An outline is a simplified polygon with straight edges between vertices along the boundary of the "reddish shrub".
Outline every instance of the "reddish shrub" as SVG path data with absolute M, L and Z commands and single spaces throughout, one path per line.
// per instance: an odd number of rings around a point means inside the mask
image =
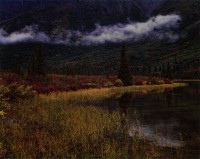
M 51 74 L 44 78 L 32 79 L 26 80 L 19 76 L 19 75 L 12 73 L 2 73 L 1 71 L 0 76 L 0 85 L 1 85 L 7 86 L 13 83 L 19 85 L 32 86 L 33 90 L 35 90 L 39 93 L 48 93 L 60 91 L 69 91 L 82 89 L 95 88 L 99 88 L 117 86 L 123 86 L 122 82 L 117 79 L 117 76 L 98 76 L 78 75 L 69 76 L 63 75 Z M 136 85 L 153 84 L 171 83 L 172 82 L 168 79 L 164 79 L 164 83 L 162 78 L 150 78 L 143 76 L 134 76 L 133 79 Z
M 173 84 L 173 81 L 172 81 L 168 79 L 164 79 L 165 84 Z

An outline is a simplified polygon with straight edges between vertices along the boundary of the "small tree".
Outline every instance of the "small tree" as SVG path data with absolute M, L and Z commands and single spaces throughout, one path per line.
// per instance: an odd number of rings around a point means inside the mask
M 167 77 L 170 78 L 172 77 L 172 70 L 171 65 L 168 61 L 167 66 Z
M 154 68 L 154 73 L 158 72 L 158 69 L 156 65 Z
M 151 66 L 148 66 L 148 74 L 151 75 L 152 71 L 152 70 Z
M 34 52 L 29 60 L 27 73 L 27 77 L 30 78 L 35 77 L 36 73 L 36 56 Z
M 124 42 L 122 43 L 121 54 L 121 61 L 120 68 L 118 76 L 119 80 L 120 78 L 121 80 L 125 86 L 129 86 L 132 85 L 132 77 L 131 68 L 129 64 L 126 52 L 127 50 L 126 51 L 126 46 Z
M 166 69 L 167 71 L 165 63 L 163 61 L 162 68 L 162 76 L 165 76 L 166 74 Z

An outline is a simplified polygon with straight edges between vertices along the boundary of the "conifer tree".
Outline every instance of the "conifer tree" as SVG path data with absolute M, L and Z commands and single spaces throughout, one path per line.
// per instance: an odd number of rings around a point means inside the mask
M 165 76 L 166 74 L 166 66 L 164 62 L 163 61 L 162 68 L 162 76 Z
M 35 52 L 33 53 L 28 64 L 27 77 L 29 78 L 33 78 L 37 77 L 41 78 L 45 76 L 46 75 L 45 66 L 45 62 L 44 51 L 42 46 L 41 44 L 39 49 L 35 54 Z
M 42 43 L 39 48 L 39 52 L 38 50 L 37 54 L 36 69 L 36 75 L 41 78 L 42 76 L 43 78 L 46 74 L 45 67 L 45 60 L 44 49 L 42 45 Z
M 167 77 L 170 78 L 172 77 L 172 72 L 171 65 L 168 61 L 167 66 Z
M 158 69 L 156 65 L 154 68 L 154 73 L 158 72 Z
M 127 51 L 125 43 L 123 41 L 121 51 L 121 61 L 120 68 L 118 76 L 118 78 L 122 80 L 122 81 L 125 86 L 129 86 L 132 85 L 132 77 L 131 68 L 129 64 L 126 52 Z
M 37 62 L 36 58 L 36 54 L 34 52 L 31 56 L 31 58 L 29 60 L 27 73 L 27 77 L 30 78 L 35 77 L 36 73 L 36 60 Z
M 150 76 L 152 72 L 152 70 L 151 66 L 148 66 L 148 72 Z

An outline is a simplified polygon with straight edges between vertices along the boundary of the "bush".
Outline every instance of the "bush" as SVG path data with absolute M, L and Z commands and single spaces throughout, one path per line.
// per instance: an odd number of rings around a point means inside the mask
M 7 86 L 1 86 L 0 89 L 0 100 L 1 102 L 8 101 L 16 101 L 20 99 L 30 99 L 32 98 L 37 94 L 36 91 L 32 90 L 32 87 L 28 86 L 21 85 L 19 86 L 15 83 L 13 84 L 12 84 L 6 87 Z
M 165 84 L 165 81 L 163 79 L 159 78 L 150 78 L 148 82 L 154 85 L 158 85 Z
M 8 97 L 6 97 L 9 92 L 9 89 L 6 87 L 2 85 L 0 85 L 0 106 L 4 105 L 5 101 L 9 100 L 6 98 Z
M 147 84 L 147 81 L 141 80 L 137 80 L 133 83 L 135 83 L 135 85 L 143 85 Z
M 105 87 L 110 88 L 108 87 L 113 87 L 115 85 L 113 83 L 109 81 L 110 82 L 105 83 L 104 86 Z
M 151 82 L 153 83 L 151 84 L 159 85 L 164 84 L 166 83 L 162 80 L 155 80 Z
M 118 78 L 115 82 L 115 86 L 119 87 L 123 86 L 123 82 L 119 79 Z
M 173 81 L 172 81 L 168 79 L 164 79 L 165 84 L 173 84 Z
M 22 80 L 20 76 L 14 73 L 4 72 L 0 72 L 0 78 L 1 78 L 0 82 L 5 84 L 8 85 L 12 83 L 21 81 Z
M 31 87 L 33 91 L 34 90 L 38 93 L 44 93 L 42 94 L 53 92 L 60 91 L 60 88 L 56 85 L 46 85 L 39 83 L 34 83 L 34 85 L 33 83 Z M 63 85 L 62 90 L 64 87 Z
M 165 81 L 163 80 L 158 80 L 158 84 L 165 84 Z
M 0 85 L 0 97 L 4 95 L 9 92 L 9 90 L 6 86 Z
M 86 87 L 87 85 L 87 88 L 98 88 L 98 85 L 94 83 L 87 83 Z
M 4 111 L 0 111 L 0 118 L 4 117 L 6 114 Z

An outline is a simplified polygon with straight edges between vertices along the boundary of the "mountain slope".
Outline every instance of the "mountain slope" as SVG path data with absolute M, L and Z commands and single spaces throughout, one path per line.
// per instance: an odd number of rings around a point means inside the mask
M 69 29 L 76 29 L 78 30 L 83 29 L 87 30 L 88 29 L 94 28 L 95 24 L 99 23 L 103 25 L 115 24 L 120 22 L 122 23 L 127 21 L 127 19 L 140 21 L 146 19 L 147 16 L 142 7 L 133 0 L 131 1 L 127 0 L 123 1 L 119 0 L 78 0 L 58 1 L 52 0 L 50 4 L 45 1 L 32 1 L 26 2 L 26 1 L 22 4 L 15 2 L 16 6 L 12 9 L 12 5 L 8 11 L 5 9 L 10 7 L 8 2 L 1 6 L 1 17 L 9 17 L 7 12 L 11 13 L 11 10 L 16 11 L 21 8 L 20 12 L 9 18 L 5 19 L 5 18 L 0 21 L 0 27 L 4 28 L 8 31 L 15 31 L 28 25 L 34 24 L 38 24 L 43 31 L 48 31 L 53 29 L 56 27 L 61 27 Z

